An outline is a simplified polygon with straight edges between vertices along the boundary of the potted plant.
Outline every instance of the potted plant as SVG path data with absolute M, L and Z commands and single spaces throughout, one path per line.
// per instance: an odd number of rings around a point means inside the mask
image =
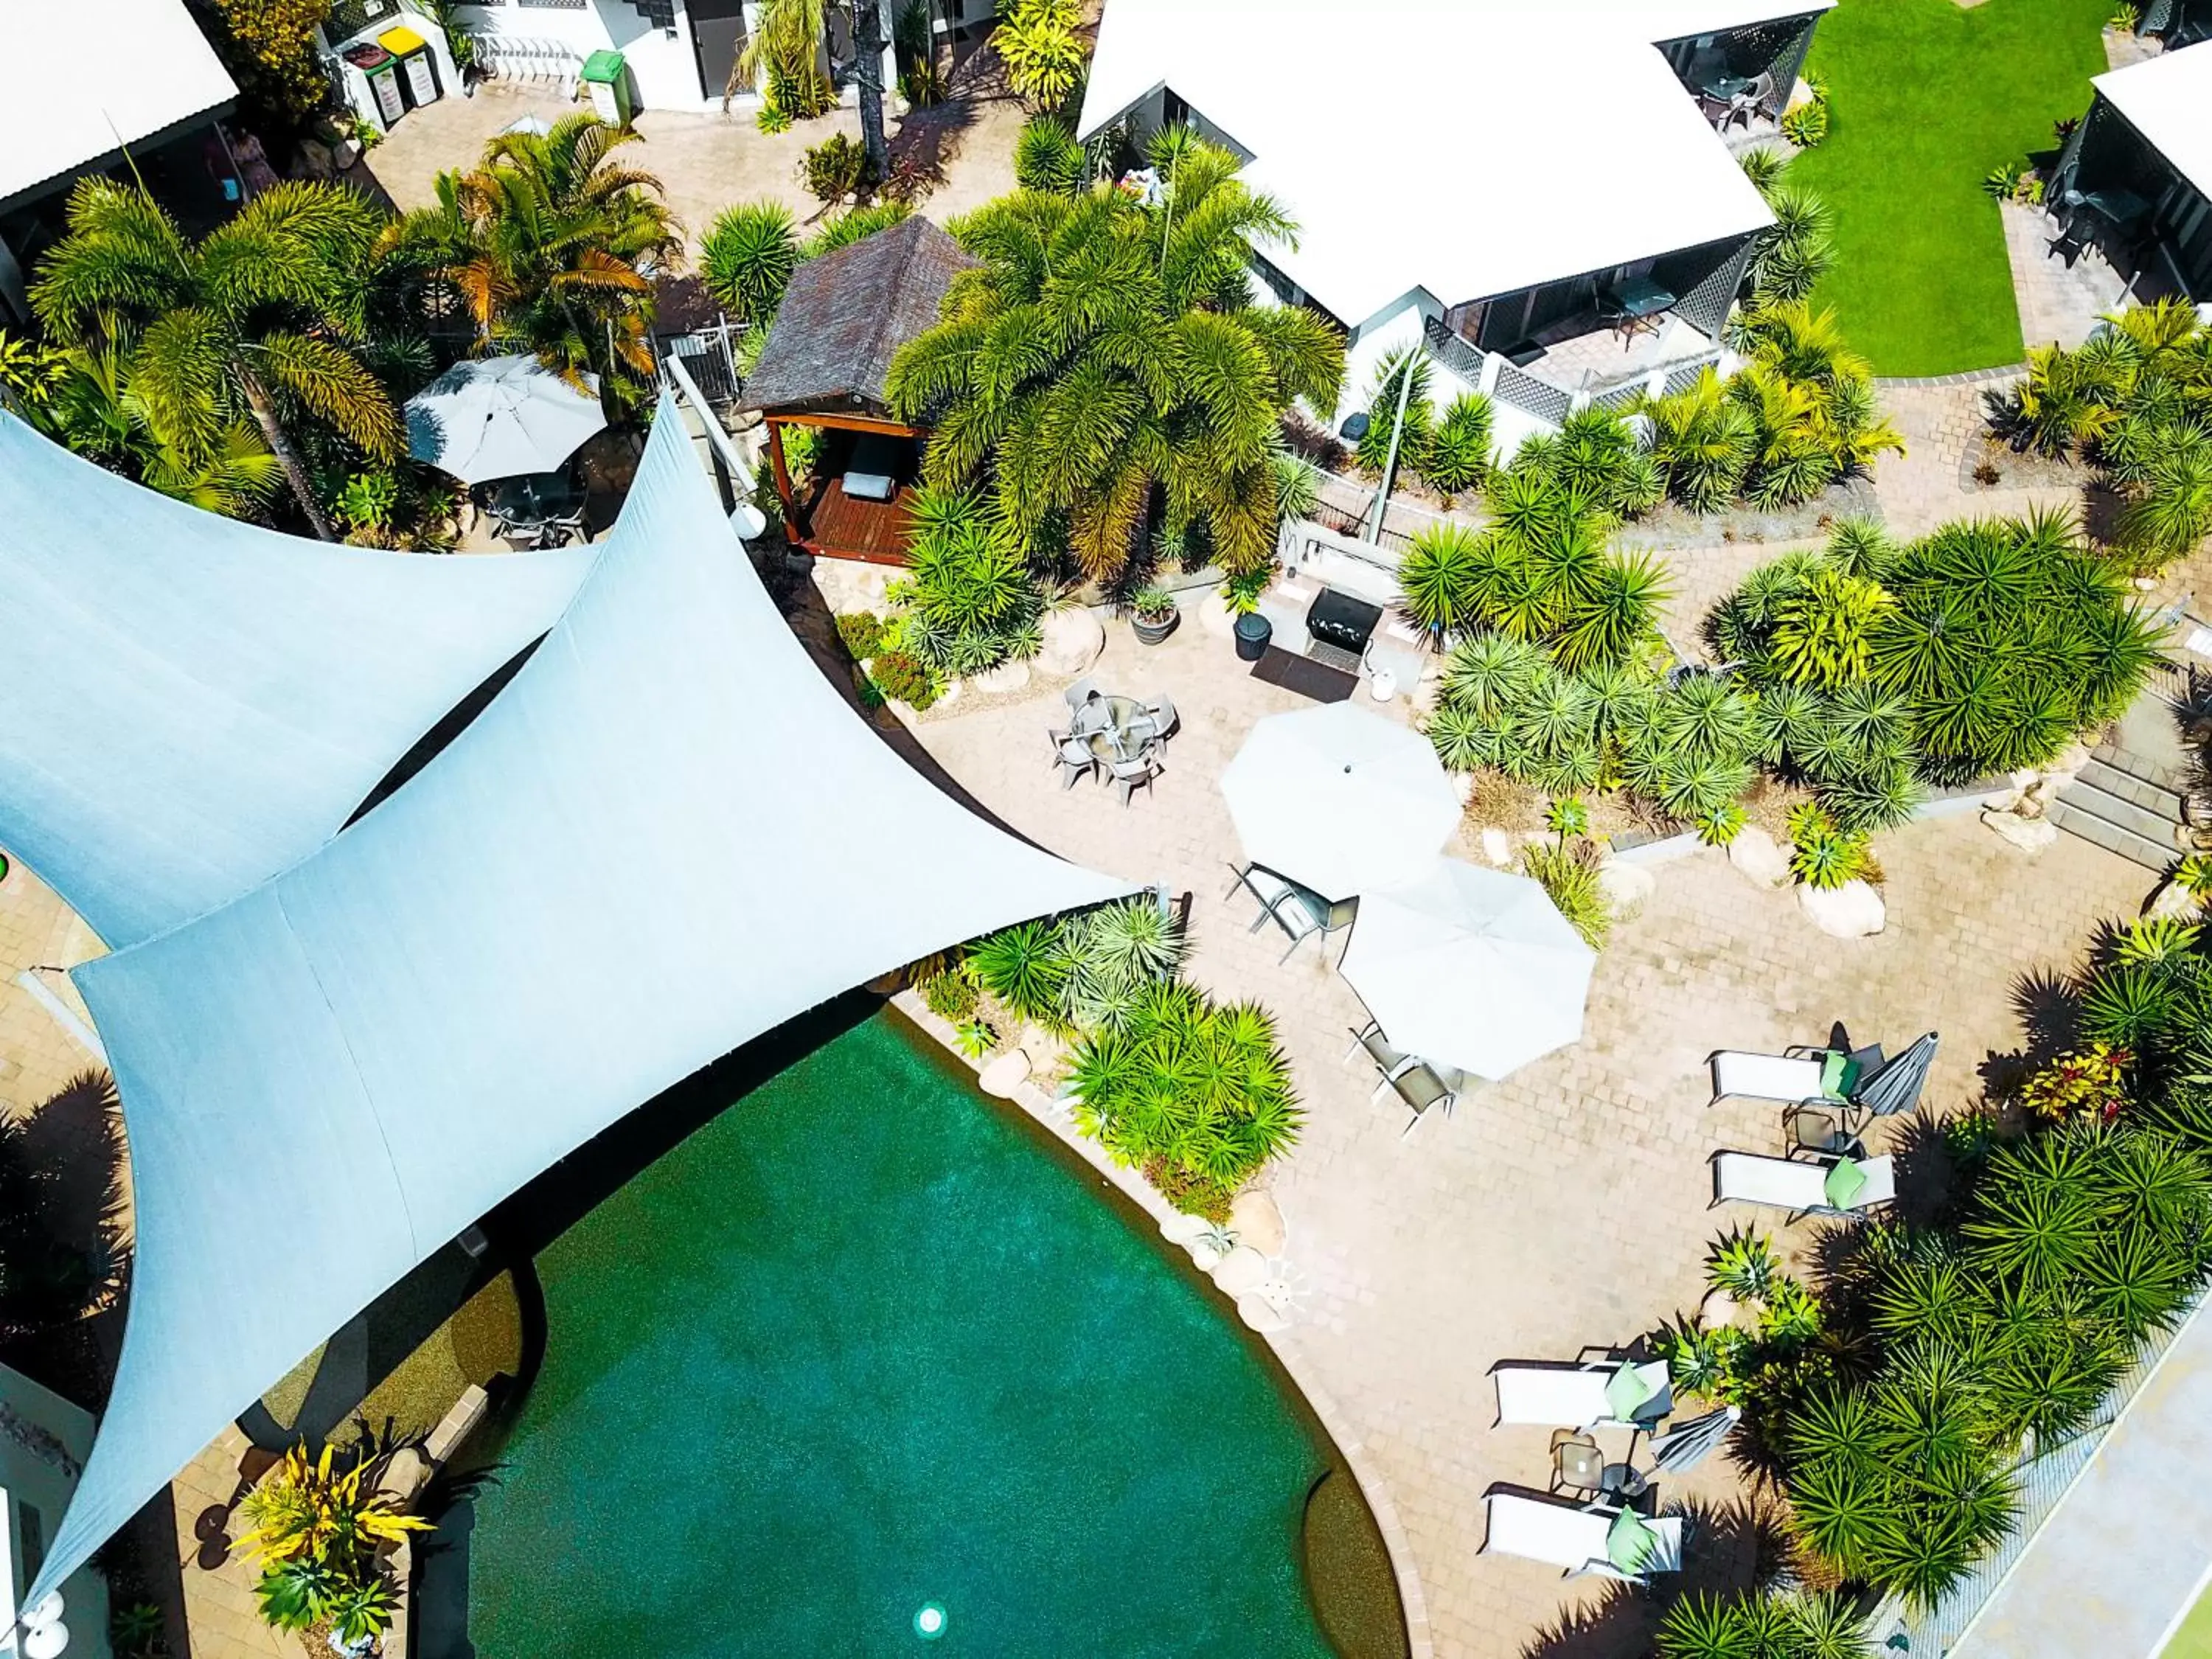
M 1181 618 L 1173 593 L 1158 585 L 1148 585 L 1137 592 L 1131 603 L 1133 629 L 1140 641 L 1152 646 L 1161 643 L 1174 631 Z

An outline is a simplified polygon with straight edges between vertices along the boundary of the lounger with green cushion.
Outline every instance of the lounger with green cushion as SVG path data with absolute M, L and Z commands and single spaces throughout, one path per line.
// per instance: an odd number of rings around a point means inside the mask
M 1784 1055 L 1722 1050 L 1710 1054 L 1713 1103 L 1731 1097 L 1770 1100 L 1786 1104 L 1820 1100 L 1849 1101 L 1858 1081 L 1859 1062 L 1852 1056 L 1833 1050 L 1810 1050 Z
M 1636 1583 L 1654 1573 L 1679 1571 L 1682 1563 L 1683 1520 L 1677 1515 L 1647 1520 L 1632 1510 L 1495 1487 L 1485 1498 L 1488 1528 L 1480 1553 L 1515 1556 L 1559 1566 L 1569 1577 L 1592 1576 Z
M 1863 1159 L 1834 1157 L 1796 1159 L 1723 1151 L 1712 1156 L 1713 1202 L 1739 1201 L 1780 1208 L 1799 1213 L 1838 1215 L 1860 1213 L 1894 1200 L 1893 1160 L 1888 1156 Z
M 1498 1423 L 1588 1430 L 1601 1426 L 1649 1428 L 1673 1409 L 1668 1368 L 1663 1360 L 1640 1364 L 1614 1359 L 1586 1364 L 1552 1364 L 1500 1361 L 1491 1371 L 1497 1394 Z

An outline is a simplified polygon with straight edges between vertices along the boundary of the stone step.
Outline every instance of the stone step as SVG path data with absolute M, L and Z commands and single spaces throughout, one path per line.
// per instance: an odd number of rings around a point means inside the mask
M 2101 791 L 2168 823 L 2181 823 L 2181 798 L 2154 775 L 2094 758 L 2084 766 L 2076 781 Z
M 2063 794 L 2049 806 L 2048 821 L 2058 828 L 2148 869 L 2162 874 L 2171 867 L 2179 854 L 2171 844 L 2154 841 L 2109 820 L 2073 805 L 2069 794 Z
M 2180 822 L 2178 805 L 2170 812 L 2160 809 L 2171 796 L 2166 792 L 2158 792 L 2139 781 L 2114 776 L 2110 783 L 2094 780 L 2087 771 L 2060 792 L 2059 798 L 2081 811 L 2115 823 L 2151 841 L 2171 847 L 2177 846 Z

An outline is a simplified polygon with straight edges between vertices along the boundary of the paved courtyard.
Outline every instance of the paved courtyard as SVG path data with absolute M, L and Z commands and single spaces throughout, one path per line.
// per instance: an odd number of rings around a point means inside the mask
M 1310 943 L 1282 964 L 1279 933 L 1248 933 L 1251 901 L 1221 899 L 1238 842 L 1213 781 L 1257 718 L 1307 704 L 1245 675 L 1226 643 L 1188 623 L 1163 647 L 1145 649 L 1117 623 L 1095 674 L 1111 690 L 1172 696 L 1184 722 L 1153 792 L 1126 810 L 1088 784 L 1061 791 L 1042 734 L 1064 708 L 1054 684 L 1008 704 L 945 710 L 916 727 L 930 753 L 988 809 L 1052 849 L 1116 874 L 1194 892 L 1192 975 L 1221 995 L 1256 998 L 1275 1012 L 1310 1114 L 1301 1146 L 1272 1178 L 1290 1229 L 1289 1258 L 1310 1286 L 1286 1341 L 1299 1372 L 1319 1379 L 1378 1465 L 1413 1546 L 1438 1655 L 1494 1656 L 1529 1650 L 1591 1659 L 1641 1652 L 1645 1607 L 1525 1563 L 1481 1558 L 1483 1491 L 1496 1481 L 1545 1486 L 1548 1437 L 1534 1429 L 1496 1430 L 1488 1368 L 1499 1358 L 1571 1358 L 1584 1345 L 1627 1343 L 1699 1299 L 1702 1249 L 1716 1230 L 1749 1213 L 1708 1210 L 1712 1149 L 1780 1150 L 1779 1119 L 1765 1106 L 1708 1105 L 1704 1056 L 1717 1046 L 1766 1048 L 1822 1038 L 1842 1018 L 1857 1040 L 1899 1045 L 1931 1027 L 1945 1039 L 1929 1097 L 1945 1109 L 1971 1098 L 1981 1062 L 2020 1043 L 2011 998 L 2022 975 L 2065 969 L 2098 919 L 2134 910 L 2145 895 L 2142 872 L 2069 837 L 2030 860 L 1966 817 L 1927 822 L 1881 839 L 1891 921 L 1883 936 L 1849 945 L 1826 939 L 1801 917 L 1791 894 L 1756 889 L 1710 851 L 1659 867 L 1656 896 L 1617 932 L 1595 974 L 1583 1042 L 1462 1100 L 1457 1115 L 1401 1138 L 1402 1111 L 1368 1103 L 1372 1078 L 1341 1062 L 1361 1005 Z M 1720 1497 L 1730 1480 L 1718 1469 L 1673 1496 Z M 1741 1569 L 1742 1552 L 1728 1548 L 1720 1577 Z

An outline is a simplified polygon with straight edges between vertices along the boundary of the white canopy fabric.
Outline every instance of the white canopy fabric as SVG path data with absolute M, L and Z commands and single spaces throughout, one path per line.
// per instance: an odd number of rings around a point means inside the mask
M 415 778 L 306 861 L 216 913 L 75 971 L 114 1066 L 131 1146 L 137 1244 L 126 1340 L 100 1437 L 31 1596 L 58 1583 L 239 1412 L 356 1310 L 514 1190 L 660 1091 L 783 1020 L 906 962 L 1002 924 L 1123 896 L 1131 886 L 1065 864 L 977 818 L 921 777 L 855 714 L 804 651 L 759 583 L 671 405 L 664 404 L 621 518 L 568 614 L 486 711 Z
M 1595 952 L 1563 917 L 1539 884 L 1527 878 L 1440 858 L 1422 881 L 1392 892 L 1365 894 L 1340 969 L 1395 1048 L 1493 1080 L 1579 1038 Z
M 495 556 L 437 557 L 305 542 L 173 501 L 99 468 L 0 413 L 0 597 L 8 633 L 0 659 L 0 844 L 53 886 L 111 948 L 133 944 L 228 902 L 308 854 L 335 834 L 406 751 L 472 690 L 555 623 L 591 566 L 595 547 Z
M 2207 118 L 2208 105 L 2212 105 L 2212 43 L 2200 43 L 2094 77 L 2094 86 L 2188 181 L 2201 191 L 2212 195 L 2212 118 Z
M 220 113 L 235 97 L 235 86 L 182 0 L 22 0 L 4 8 L 9 58 L 17 66 L 6 99 L 0 99 L 0 209 L 130 145 L 157 139 L 197 118 Z
M 1105 9 L 1079 127 L 1086 140 L 1164 86 L 1249 158 L 1246 179 L 1279 199 L 1302 228 L 1295 246 L 1270 247 L 1267 258 L 1349 326 L 1361 325 L 1419 289 L 1449 307 L 1754 232 L 1772 222 L 1766 207 L 1656 45 L 1769 19 L 1812 16 L 1830 0 L 1365 0 L 1354 15 L 1326 0 L 1113 0 Z M 1478 181 L 1452 158 L 1486 156 Z
M 1418 732 L 1346 702 L 1269 716 L 1257 722 L 1218 781 L 1248 858 L 1335 900 L 1400 885 L 1418 878 L 1432 862 L 1462 812 L 1462 802 L 1429 742 Z
M 411 456 L 470 484 L 551 471 L 568 460 L 580 446 L 606 426 L 594 376 L 586 375 L 591 392 L 579 391 L 528 354 L 457 362 L 407 403 L 404 412 Z

